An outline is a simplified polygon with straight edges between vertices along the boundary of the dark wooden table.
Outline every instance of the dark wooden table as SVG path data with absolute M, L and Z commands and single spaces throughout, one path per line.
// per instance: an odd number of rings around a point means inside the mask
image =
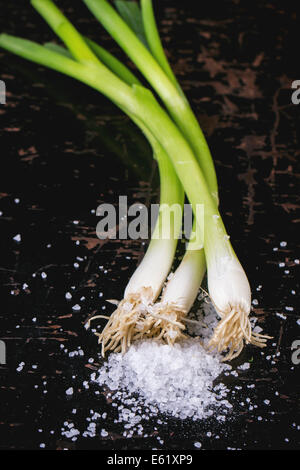
M 300 339 L 299 290 L 299 151 L 300 107 L 291 103 L 291 83 L 300 77 L 296 47 L 299 42 L 299 26 L 292 2 L 239 1 L 207 2 L 164 0 L 158 7 L 160 30 L 172 64 L 201 122 L 216 162 L 221 194 L 221 210 L 234 246 L 249 276 L 254 298 L 253 312 L 263 330 L 274 336 L 264 353 L 249 345 L 233 365 L 251 361 L 250 369 L 239 373 L 228 385 L 235 391 L 233 412 L 223 425 L 214 419 L 195 423 L 170 419 L 163 426 L 151 421 L 144 427 L 148 437 L 140 436 L 127 439 L 122 436 L 122 428 L 114 423 L 115 412 L 104 393 L 95 396 L 95 386 L 86 389 L 83 385 L 98 361 L 96 340 L 82 325 L 92 313 L 113 311 L 104 298 L 121 298 L 126 282 L 145 250 L 140 241 L 113 241 L 104 243 L 97 239 L 95 229 L 98 220 L 93 211 L 102 202 L 118 203 L 118 195 L 127 194 L 129 203 L 157 201 L 157 176 L 148 146 L 135 127 L 107 100 L 80 84 L 0 51 L 0 77 L 7 86 L 7 105 L 0 105 L 1 136 L 0 183 L 0 320 L 0 338 L 7 346 L 7 364 L 0 366 L 0 449 L 36 449 L 44 444 L 46 449 L 68 448 L 73 449 L 193 449 L 195 440 L 201 442 L 204 449 L 294 449 L 299 447 L 299 365 L 292 363 L 292 343 Z M 0 30 L 42 42 L 53 39 L 52 33 L 26 1 L 1 2 Z M 118 49 L 81 3 L 64 0 L 59 3 L 81 30 L 119 55 Z M 73 443 L 61 434 L 64 421 L 72 421 L 83 432 L 91 409 L 109 413 L 106 421 L 96 425 L 107 429 L 108 437 L 82 438 Z M 85 356 L 68 357 L 60 345 L 71 351 L 81 348 Z M 72 385 L 74 396 L 67 397 L 64 391 Z M 249 397 L 256 406 L 251 411 L 246 404 Z M 76 303 L 82 307 L 78 312 L 71 309 Z M 73 295 L 71 301 L 64 298 L 67 291 Z M 165 441 L 161 446 L 156 439 L 158 434 Z

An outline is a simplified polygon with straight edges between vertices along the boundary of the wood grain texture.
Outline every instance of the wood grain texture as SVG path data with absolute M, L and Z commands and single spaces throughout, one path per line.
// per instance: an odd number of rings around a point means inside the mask
M 165 426 L 149 421 L 142 436 L 127 439 L 122 436 L 122 428 L 114 423 L 115 414 L 105 391 L 95 396 L 96 387 L 84 388 L 83 383 L 97 365 L 87 360 L 96 357 L 96 339 L 82 327 L 86 319 L 93 313 L 113 311 L 104 298 L 120 298 L 127 280 L 144 252 L 144 246 L 138 241 L 114 241 L 104 244 L 96 238 L 95 229 L 98 219 L 92 211 L 102 202 L 117 203 L 119 194 L 127 194 L 129 203 L 157 201 L 157 177 L 148 146 L 134 126 L 104 98 L 81 85 L 0 51 L 0 77 L 7 86 L 7 105 L 0 105 L 0 239 L 0 338 L 7 344 L 7 366 L 0 365 L 0 449 L 37 449 L 43 442 L 48 449 L 132 449 L 141 448 L 190 449 L 197 440 L 207 449 L 294 449 L 299 447 L 299 367 L 291 362 L 291 343 L 300 337 L 299 314 L 299 152 L 300 106 L 291 104 L 291 83 L 300 77 L 294 45 L 299 43 L 299 28 L 292 3 L 230 0 L 204 2 L 165 0 L 157 8 L 160 30 L 172 65 L 203 127 L 216 162 L 221 198 L 221 210 L 233 244 L 249 276 L 254 298 L 253 312 L 263 330 L 275 337 L 264 352 L 248 346 L 234 365 L 251 361 L 251 368 L 230 379 L 234 403 L 233 413 L 224 425 L 213 419 L 202 423 L 180 422 L 170 419 Z M 25 2 L 1 2 L 0 30 L 42 42 L 54 38 L 48 28 Z M 72 420 L 83 432 L 90 409 L 108 412 L 108 419 L 99 425 L 109 431 L 107 437 L 79 438 L 75 443 L 63 437 L 61 431 L 64 421 Z M 59 3 L 82 31 L 121 56 L 117 47 L 80 3 L 75 11 L 68 0 Z M 60 345 L 71 351 L 82 348 L 84 355 L 70 358 Z M 68 398 L 64 392 L 72 385 L 74 395 Z M 248 410 L 248 397 L 258 407 Z M 67 291 L 73 295 L 71 301 L 64 298 Z M 158 434 L 165 441 L 161 446 L 156 439 Z M 19 243 L 12 239 L 18 234 L 22 235 Z M 72 309 L 76 303 L 81 306 L 80 312 Z M 26 364 L 21 371 L 16 371 L 22 361 Z

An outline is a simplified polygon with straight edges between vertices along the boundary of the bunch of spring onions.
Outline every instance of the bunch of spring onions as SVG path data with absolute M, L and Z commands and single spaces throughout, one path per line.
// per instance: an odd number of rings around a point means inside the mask
M 1 47 L 22 57 L 70 76 L 101 92 L 130 117 L 148 139 L 159 168 L 161 186 L 159 216 L 147 252 L 126 287 L 123 300 L 119 303 L 99 336 L 103 355 L 109 350 L 125 352 L 133 340 L 144 338 L 159 338 L 171 344 L 183 337 L 188 313 L 194 303 L 207 268 L 209 295 L 220 318 L 210 342 L 210 347 L 227 352 L 226 359 L 231 359 L 240 353 L 245 342 L 264 347 L 268 337 L 253 332 L 250 325 L 251 293 L 246 275 L 231 245 L 218 209 L 218 191 L 216 174 L 212 158 L 204 136 L 185 96 L 172 71 L 163 49 L 156 24 L 151 0 L 141 0 L 140 4 L 133 1 L 115 0 L 116 9 L 106 0 L 83 0 L 87 7 L 126 53 L 161 99 L 163 106 L 159 103 L 149 88 L 143 85 L 131 71 L 101 46 L 82 36 L 60 11 L 51 0 L 32 0 L 31 3 L 62 41 L 64 46 L 52 43 L 41 45 L 27 40 L 4 34 L 0 36 Z M 174 258 L 182 221 L 180 216 L 169 217 L 170 209 L 176 207 L 182 208 L 185 193 L 194 212 L 194 232 L 202 234 L 197 243 L 191 241 L 179 266 L 166 283 Z M 204 208 L 204 218 L 199 217 L 199 207 Z

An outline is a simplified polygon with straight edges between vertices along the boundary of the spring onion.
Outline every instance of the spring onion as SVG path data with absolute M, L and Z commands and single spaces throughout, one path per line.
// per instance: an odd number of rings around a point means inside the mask
M 196 156 L 206 179 L 207 186 L 214 200 L 218 201 L 217 183 L 215 171 L 210 152 L 203 134 L 193 113 L 174 76 L 166 64 L 166 60 L 158 37 L 151 0 L 142 0 L 141 4 L 144 30 L 151 48 L 153 56 L 135 34 L 128 24 L 123 20 L 106 0 L 83 0 L 90 10 L 136 65 L 159 95 Z M 205 239 L 204 244 L 208 275 L 208 285 L 210 297 L 221 319 L 211 341 L 211 347 L 216 347 L 221 351 L 229 349 L 228 358 L 232 358 L 241 352 L 244 342 L 264 346 L 266 337 L 252 333 L 249 317 L 251 306 L 251 291 L 247 277 L 231 245 L 217 209 L 213 213 L 209 213 L 207 201 L 205 201 Z M 180 178 L 192 205 L 194 197 L 190 197 L 181 174 Z M 207 234 L 214 232 L 213 239 Z M 203 192 L 202 185 L 198 190 Z M 193 185 L 198 180 L 196 176 Z
M 203 231 L 202 245 L 204 249 L 208 273 L 209 294 L 221 318 L 210 344 L 221 351 L 229 349 L 229 359 L 241 351 L 244 341 L 264 346 L 266 337 L 252 333 L 249 318 L 251 303 L 251 291 L 246 275 L 231 245 L 218 209 L 217 187 L 214 166 L 206 141 L 195 117 L 175 78 L 166 65 L 159 42 L 149 40 L 151 53 L 111 6 L 104 0 L 84 0 L 90 9 L 136 64 L 162 99 L 171 116 L 159 104 L 150 90 L 136 82 L 119 78 L 117 62 L 111 63 L 109 56 L 100 60 L 95 47 L 85 40 L 50 0 L 32 0 L 33 6 L 38 10 L 69 50 L 71 57 L 52 49 L 29 41 L 4 34 L 0 36 L 0 46 L 22 57 L 75 78 L 101 92 L 123 110 L 142 130 L 150 142 L 158 160 L 162 184 L 161 201 L 169 206 L 175 202 L 181 204 L 182 192 L 179 180 L 191 204 L 194 213 L 196 228 Z M 130 341 L 146 333 L 145 326 L 152 317 L 160 323 L 163 319 L 163 313 L 157 312 L 157 306 L 152 306 L 170 269 L 175 252 L 179 223 L 175 223 L 171 228 L 172 237 L 152 240 L 143 261 L 130 281 L 125 291 L 124 299 L 100 336 L 104 352 L 108 349 L 124 350 Z M 181 296 L 176 297 L 176 285 L 183 278 L 188 291 L 180 307 L 184 314 L 189 310 L 204 273 L 204 252 L 198 248 L 196 256 L 192 256 L 192 250 L 187 250 L 186 257 L 179 267 L 172 281 L 164 291 L 161 302 L 179 305 Z M 153 30 L 152 5 L 145 0 L 142 5 L 144 28 L 149 39 Z M 197 217 L 199 205 L 204 207 L 204 222 L 202 228 Z M 158 219 L 158 228 L 163 232 L 169 228 Z M 145 310 L 149 310 L 149 317 L 140 324 L 141 310 L 145 318 Z M 160 336 L 165 334 L 165 329 L 159 326 Z M 173 319 L 169 316 L 166 321 L 170 325 Z M 168 337 L 172 339 L 172 333 L 168 327 Z M 179 328 L 176 316 L 173 324 Z M 129 318 L 123 315 L 129 311 Z M 138 318 L 132 318 L 138 311 Z M 151 22 L 147 23 L 147 18 L 152 18 Z

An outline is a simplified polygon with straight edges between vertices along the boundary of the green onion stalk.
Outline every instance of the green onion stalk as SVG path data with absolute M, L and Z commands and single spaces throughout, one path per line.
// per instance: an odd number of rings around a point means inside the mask
M 196 235 L 196 239 L 191 241 L 188 245 L 183 259 L 176 270 L 170 277 L 163 291 L 162 297 L 151 310 L 153 315 L 156 314 L 158 319 L 152 329 L 158 329 L 158 337 L 173 345 L 178 340 L 185 337 L 184 332 L 188 314 L 196 299 L 206 271 L 206 264 L 203 246 L 200 239 L 200 248 L 197 237 L 197 225 L 195 219 L 192 234 Z M 144 37 L 144 43 L 147 45 L 157 62 L 188 105 L 188 103 L 178 81 L 172 70 L 164 51 L 156 23 L 152 3 L 152 1 L 141 1 L 141 10 L 136 3 L 120 0 L 116 0 L 116 5 L 120 13 L 124 19 L 123 9 L 125 5 L 133 17 L 139 19 L 140 27 Z M 216 174 L 212 158 L 210 158 L 210 165 L 203 166 L 203 171 L 206 181 L 210 181 L 212 194 L 218 202 L 218 190 Z M 195 126 L 195 131 L 199 139 L 204 138 L 202 132 L 197 123 L 193 122 Z M 200 151 L 199 153 L 196 146 L 196 155 L 198 155 L 198 161 L 201 167 Z M 209 152 L 208 146 L 205 146 L 205 151 Z
M 143 63 L 147 58 L 146 75 L 153 75 L 152 85 L 157 85 L 163 99 L 173 119 L 168 114 L 158 103 L 150 91 L 138 83 L 120 78 L 118 63 L 110 64 L 109 55 L 99 60 L 89 45 L 50 0 L 32 0 L 32 4 L 41 14 L 69 49 L 71 57 L 30 41 L 4 34 L 0 35 L 0 46 L 26 59 L 56 70 L 80 81 L 101 92 L 129 115 L 148 137 L 158 160 L 162 181 L 167 189 L 162 191 L 161 202 L 165 202 L 165 193 L 167 205 L 182 203 L 182 192 L 179 180 L 191 204 L 195 217 L 197 228 L 201 230 L 197 216 L 199 206 L 204 206 L 203 243 L 208 271 L 208 281 L 210 295 L 222 319 L 215 332 L 211 345 L 221 350 L 230 348 L 229 356 L 242 350 L 244 340 L 263 346 L 266 338 L 252 333 L 249 320 L 251 293 L 247 278 L 232 248 L 217 206 L 213 166 L 206 142 L 201 131 L 196 133 L 196 121 L 181 91 L 168 76 L 153 57 L 142 43 L 106 1 L 85 1 L 100 20 L 104 9 L 107 29 L 113 34 L 119 29 L 128 53 L 136 47 L 139 52 L 138 67 L 143 71 Z M 151 241 L 143 261 L 129 282 L 122 301 L 114 314 L 99 338 L 102 343 L 102 352 L 108 349 L 125 351 L 131 340 L 146 334 L 143 324 L 139 325 L 139 319 L 158 296 L 171 265 L 175 253 L 179 224 L 175 223 L 170 232 L 175 236 L 165 240 L 163 236 Z M 130 315 L 119 324 L 120 319 L 126 312 Z M 159 232 L 165 231 L 158 217 Z M 131 301 L 134 294 L 138 294 L 138 301 Z M 203 267 L 203 258 L 197 265 Z

